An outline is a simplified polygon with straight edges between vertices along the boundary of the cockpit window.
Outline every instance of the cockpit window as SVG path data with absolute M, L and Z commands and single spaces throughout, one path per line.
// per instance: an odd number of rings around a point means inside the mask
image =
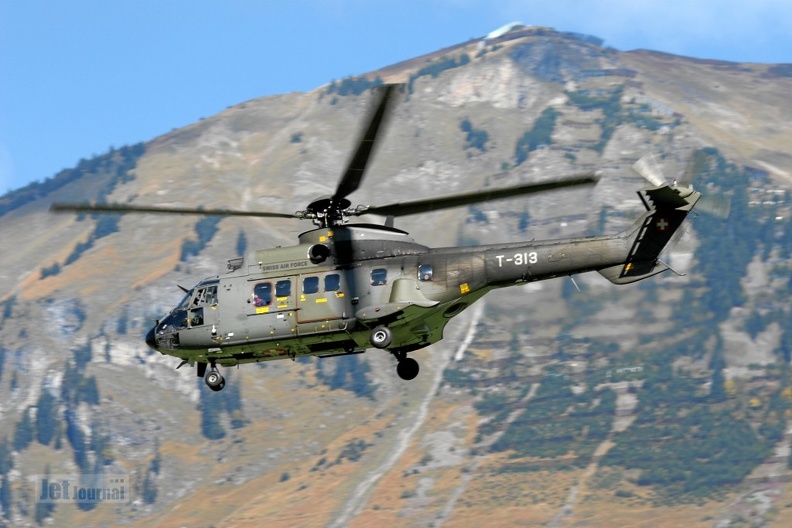
M 203 306 L 211 306 L 217 304 L 217 285 L 212 285 L 198 288 L 192 302 L 192 307 Z
M 217 286 L 211 286 L 207 288 L 206 297 L 206 305 L 212 306 L 217 304 Z
M 255 285 L 254 289 L 253 298 L 255 306 L 259 307 L 266 306 L 270 305 L 272 301 L 272 283 L 268 282 L 260 283 Z
M 193 326 L 202 326 L 204 323 L 204 309 L 205 308 L 201 307 L 194 310 L 191 310 L 190 315 L 190 324 Z

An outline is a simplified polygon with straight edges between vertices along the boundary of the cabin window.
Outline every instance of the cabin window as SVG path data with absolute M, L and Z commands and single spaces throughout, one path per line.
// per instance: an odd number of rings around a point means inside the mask
M 275 289 L 276 293 L 275 292 L 276 298 L 288 297 L 291 293 L 291 280 L 281 280 L 276 283 Z
M 418 277 L 420 281 L 431 281 L 433 276 L 433 270 L 431 264 L 421 264 L 418 269 Z
M 314 294 L 319 292 L 319 276 L 313 276 L 311 277 L 306 277 L 303 281 L 302 293 L 306 294 Z
M 324 285 L 325 291 L 332 291 L 334 292 L 340 289 L 340 274 L 330 274 L 325 276 Z
M 265 283 L 260 283 L 255 285 L 253 297 L 255 306 L 259 307 L 266 306 L 270 305 L 272 301 L 272 285 L 269 281 Z
M 387 269 L 375 269 L 371 271 L 371 285 L 377 286 L 386 285 L 387 283 Z

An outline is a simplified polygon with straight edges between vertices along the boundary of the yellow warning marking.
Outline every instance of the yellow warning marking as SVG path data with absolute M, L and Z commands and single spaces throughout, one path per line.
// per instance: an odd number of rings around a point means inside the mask
M 256 308 L 256 314 L 268 313 L 269 311 L 269 307 L 260 307 Z
M 633 263 L 627 263 L 624 269 L 627 272 L 631 271 L 633 267 Z
M 462 283 L 460 286 L 460 291 L 462 294 L 466 294 L 470 292 L 470 289 L 468 284 L 466 283 Z
M 319 238 L 319 242 L 325 242 L 327 241 L 327 237 L 325 236 L 320 236 Z
M 335 294 L 337 298 L 341 298 L 345 297 L 345 294 L 342 292 L 338 292 Z
M 314 301 L 317 303 L 325 303 L 327 302 L 327 298 L 318 298 Z

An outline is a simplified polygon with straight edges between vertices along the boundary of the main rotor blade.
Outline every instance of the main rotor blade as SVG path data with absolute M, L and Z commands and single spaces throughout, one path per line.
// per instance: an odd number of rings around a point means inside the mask
M 376 105 L 368 120 L 368 126 L 358 141 L 357 148 L 348 165 L 342 177 L 332 198 L 333 203 L 337 203 L 348 195 L 357 190 L 364 175 L 367 164 L 376 143 L 377 135 L 381 126 L 387 119 L 393 92 L 404 84 L 388 84 L 379 89 L 379 100 Z
M 277 213 L 258 211 L 250 211 L 215 209 L 186 208 L 170 207 L 142 206 L 112 203 L 102 204 L 78 203 L 53 203 L 50 208 L 50 212 L 57 213 L 114 213 L 118 214 L 133 213 L 158 214 L 180 214 L 210 216 L 233 216 L 279 218 L 302 218 L 300 214 Z
M 568 179 L 538 183 L 534 183 L 498 189 L 484 190 L 461 194 L 415 201 L 363 208 L 350 212 L 355 215 L 372 214 L 390 216 L 403 216 L 433 211 L 512 197 L 549 191 L 563 188 L 597 183 L 598 179 L 589 174 L 576 176 Z

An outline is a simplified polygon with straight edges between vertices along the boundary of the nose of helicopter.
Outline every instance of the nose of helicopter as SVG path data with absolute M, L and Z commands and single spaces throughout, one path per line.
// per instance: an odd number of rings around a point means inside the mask
M 155 335 L 155 329 L 153 326 L 146 335 L 145 339 L 146 343 L 151 349 L 155 350 L 157 349 L 157 345 Z

